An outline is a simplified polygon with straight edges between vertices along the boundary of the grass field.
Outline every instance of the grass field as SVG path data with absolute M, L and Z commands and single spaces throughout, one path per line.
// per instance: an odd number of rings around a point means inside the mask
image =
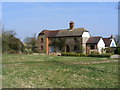
M 101 63 L 97 64 L 92 64 L 92 62 L 98 62 L 107 60 L 107 58 L 100 58 L 80 57 L 70 57 L 60 56 L 40 55 L 3 55 L 3 67 L 2 71 L 3 79 L 3 88 L 118 88 L 118 64 L 117 62 Z M 108 59 L 111 61 L 114 59 Z

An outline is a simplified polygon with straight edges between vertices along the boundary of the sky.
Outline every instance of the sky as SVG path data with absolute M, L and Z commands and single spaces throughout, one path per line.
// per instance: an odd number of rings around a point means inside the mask
M 118 2 L 120 0 L 0 0 L 3 2 Z
M 118 4 L 117 2 L 3 2 L 2 5 L 2 22 L 5 28 L 5 29 L 10 30 L 8 29 L 13 29 L 16 31 L 17 35 L 18 39 L 19 38 L 23 41 L 26 37 L 30 37 L 34 35 L 36 33 L 37 36 L 38 34 L 38 33 L 45 29 L 50 30 L 66 29 L 69 28 L 69 22 L 72 21 L 75 23 L 75 28 L 84 28 L 90 32 L 91 36 L 99 36 L 108 37 L 112 34 L 114 35 L 118 34 L 118 11 L 116 8 Z

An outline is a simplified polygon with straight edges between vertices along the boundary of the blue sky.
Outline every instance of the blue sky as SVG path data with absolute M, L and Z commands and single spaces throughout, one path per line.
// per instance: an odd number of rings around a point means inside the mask
M 44 29 L 52 30 L 60 29 L 64 29 L 69 28 L 69 23 L 70 21 L 74 21 L 75 25 L 76 28 L 80 28 L 82 27 L 88 30 L 92 36 L 101 36 L 106 37 L 111 35 L 112 34 L 117 34 L 118 32 L 118 11 L 116 8 L 118 3 L 116 2 L 55 2 L 57 3 L 49 2 L 36 2 L 32 3 L 28 2 L 3 2 L 2 5 L 2 15 L 3 23 L 6 29 L 15 29 L 15 30 L 17 33 L 17 37 L 18 37 L 22 40 L 28 36 L 31 36 L 35 34 L 36 33 L 37 34 Z

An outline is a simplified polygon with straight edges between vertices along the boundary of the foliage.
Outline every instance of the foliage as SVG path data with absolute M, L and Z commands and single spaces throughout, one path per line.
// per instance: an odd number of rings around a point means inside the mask
M 24 51 L 24 46 L 22 42 L 20 40 L 20 38 L 19 40 L 16 36 L 15 38 L 16 32 L 11 30 L 9 31 L 4 31 L 3 29 L 2 34 L 2 52 L 5 53 L 19 53 Z
M 77 56 L 84 57 L 89 56 L 87 54 L 79 53 L 72 53 L 64 52 L 60 54 L 62 55 L 60 56 Z
M 57 48 L 60 47 L 62 48 L 60 49 L 66 49 L 64 48 L 66 45 L 66 39 L 64 38 L 55 38 L 51 41 L 50 46 L 53 46 L 54 48 L 54 52 L 56 52 Z
M 114 52 L 114 48 L 109 47 L 107 48 L 106 49 L 106 53 L 110 53 L 113 54 Z
M 113 54 L 107 53 L 105 54 L 89 54 L 88 57 L 102 57 L 111 58 L 109 57 Z
M 115 36 L 115 40 L 117 44 L 117 47 L 120 47 L 120 34 L 119 34 Z
M 49 45 L 54 47 L 54 52 L 56 52 L 56 50 L 59 44 L 59 41 L 58 40 L 54 38 Z
M 120 48 L 117 48 L 118 52 L 119 55 L 120 53 Z
M 26 51 L 25 49 L 23 53 L 26 54 L 32 54 L 33 52 L 27 49 Z
M 34 36 L 30 37 L 26 37 L 24 40 L 26 51 L 24 52 L 27 52 L 30 53 L 28 52 L 33 53 L 31 52 L 35 53 L 38 53 L 37 44 L 37 39 L 35 34 Z
M 115 51 L 115 54 L 120 54 L 120 47 L 117 47 Z
M 60 38 L 59 41 L 58 45 L 61 47 L 65 47 L 66 45 L 66 38 Z
M 101 53 L 105 53 L 106 51 L 105 47 L 104 49 L 103 47 L 101 50 Z
M 95 51 L 91 51 L 90 54 L 95 54 Z
M 85 49 L 84 50 L 83 46 L 80 45 L 81 41 L 80 43 L 80 38 L 76 37 L 74 39 L 74 46 L 76 46 L 76 48 L 75 52 L 78 53 L 83 53 L 83 52 Z
M 53 46 L 54 48 L 54 52 L 56 52 L 57 48 L 61 47 L 61 51 L 64 52 L 65 52 L 65 48 L 67 44 L 67 39 L 65 38 L 55 38 L 51 41 L 50 46 Z M 74 38 L 75 42 L 73 43 L 74 42 L 69 42 L 69 45 L 73 45 L 71 46 L 75 45 L 76 47 L 76 48 L 75 52 L 79 53 L 83 53 L 84 49 L 81 45 L 80 47 L 80 42 L 79 38 Z
M 60 56 L 74 56 L 87 57 L 105 57 L 109 58 L 112 54 L 106 53 L 108 54 L 88 54 L 76 53 L 69 53 L 65 52 L 60 54 L 62 55 Z
M 78 44 L 80 43 L 77 43 L 74 47 L 74 51 L 73 52 L 79 53 L 83 53 L 83 47 Z

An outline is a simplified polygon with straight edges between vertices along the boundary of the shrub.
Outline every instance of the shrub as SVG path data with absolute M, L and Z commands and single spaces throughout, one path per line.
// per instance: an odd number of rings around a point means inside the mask
M 87 57 L 88 55 L 89 54 L 85 54 L 81 53 L 80 56 L 83 57 Z
M 113 54 L 114 52 L 114 48 L 109 48 L 111 47 L 107 48 L 106 49 L 106 53 L 110 53 Z
M 60 54 L 62 55 L 60 56 L 75 56 L 86 57 L 88 55 L 86 54 L 76 53 L 72 53 L 64 52 Z
M 8 51 L 9 55 L 11 53 L 17 53 L 17 51 L 11 49 L 9 50 Z
M 108 53 L 104 54 L 89 54 L 77 53 L 72 53 L 64 52 L 60 54 L 62 55 L 60 56 L 73 56 L 86 57 L 105 57 L 109 58 L 112 54 Z
M 26 50 L 22 53 L 27 54 L 32 54 L 34 52 L 27 50 Z
M 108 53 L 104 54 L 89 54 L 88 57 L 105 57 L 109 58 L 112 54 Z
M 95 51 L 91 51 L 91 54 L 95 54 Z

